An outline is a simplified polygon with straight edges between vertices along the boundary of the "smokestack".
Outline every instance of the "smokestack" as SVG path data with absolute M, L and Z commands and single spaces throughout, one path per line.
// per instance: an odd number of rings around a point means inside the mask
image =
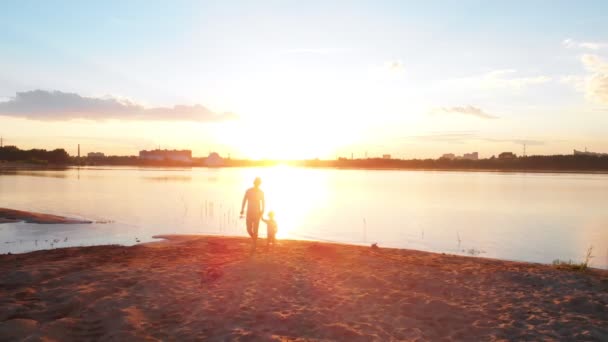
M 78 157 L 80 160 L 80 144 L 78 144 Z

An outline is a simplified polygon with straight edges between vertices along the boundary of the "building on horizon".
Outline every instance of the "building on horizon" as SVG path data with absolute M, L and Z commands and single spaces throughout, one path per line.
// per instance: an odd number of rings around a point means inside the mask
M 383 154 L 382 157 L 382 159 L 392 159 L 391 156 L 391 154 Z
M 205 166 L 210 167 L 219 167 L 224 165 L 224 158 L 223 158 L 216 152 L 211 152 L 205 160 L 204 162 Z
M 578 156 L 576 155 L 591 156 L 595 156 L 599 157 L 608 156 L 608 153 L 604 153 L 592 152 L 587 151 L 587 149 L 584 150 L 586 151 L 579 151 L 575 149 L 573 151 L 573 155 Z
M 501 159 L 513 159 L 517 158 L 516 154 L 515 154 L 512 152 L 503 152 L 499 154 L 498 158 Z
M 163 161 L 167 161 L 192 162 L 192 154 L 191 150 L 164 150 L 157 149 L 149 151 L 143 150 L 139 152 L 139 158 L 144 160 Z
M 101 152 L 89 152 L 87 155 L 88 158 L 101 158 L 105 157 L 105 154 Z
M 444 154 L 439 158 L 441 159 L 454 160 L 477 160 L 479 159 L 478 152 L 473 152 L 471 153 L 466 153 L 462 156 L 458 156 L 453 153 L 448 153 Z
M 462 158 L 462 159 L 469 160 L 477 160 L 479 159 L 478 152 L 474 152 L 470 153 L 465 153 Z

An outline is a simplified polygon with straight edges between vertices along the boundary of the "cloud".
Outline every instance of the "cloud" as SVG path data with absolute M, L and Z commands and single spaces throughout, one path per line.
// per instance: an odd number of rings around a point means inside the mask
M 432 113 L 445 114 L 459 114 L 463 115 L 472 116 L 484 119 L 497 119 L 498 117 L 490 114 L 486 112 L 479 108 L 469 105 L 466 106 L 443 107 L 432 110 Z
M 0 115 L 18 117 L 39 120 L 60 120 L 79 119 L 100 120 L 113 119 L 136 120 L 178 121 L 217 122 L 233 120 L 238 118 L 234 113 L 216 113 L 201 105 L 176 105 L 172 107 L 158 107 L 148 108 L 129 100 L 119 99 L 115 97 L 87 97 L 74 93 L 69 93 L 58 91 L 32 90 L 34 91 L 17 92 L 15 97 L 11 97 L 8 101 L 0 102 Z
M 585 54 L 581 57 L 581 61 L 584 67 L 589 71 L 597 73 L 608 73 L 608 62 L 604 61 L 601 57 L 591 54 Z
M 608 104 L 608 62 L 596 55 L 586 54 L 581 57 L 581 61 L 586 70 L 592 73 L 586 78 L 585 87 L 586 97 L 594 101 L 604 104 Z
M 563 46 L 570 49 L 574 49 L 578 48 L 581 49 L 598 50 L 608 46 L 608 44 L 600 42 L 579 42 L 572 39 L 566 39 L 562 41 L 562 46 Z

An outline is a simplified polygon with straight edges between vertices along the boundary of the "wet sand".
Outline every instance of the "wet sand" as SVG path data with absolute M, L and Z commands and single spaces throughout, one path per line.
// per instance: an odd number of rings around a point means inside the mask
M 47 214 L 3 208 L 0 208 L 0 223 L 6 223 L 17 222 L 22 221 L 30 223 L 47 224 L 75 224 L 92 223 L 91 221 L 75 219 L 66 217 Z
M 129 247 L 111 246 L 69 248 L 0 256 L 0 341 L 26 338 L 31 341 L 130 340 L 171 340 L 180 341 L 203 340 L 344 340 L 348 341 L 429 340 L 608 340 L 608 272 L 597 270 L 579 272 L 556 269 L 552 266 L 394 249 L 388 249 L 299 241 L 280 241 L 275 250 L 250 256 L 248 239 L 231 237 L 172 236 L 166 241 Z

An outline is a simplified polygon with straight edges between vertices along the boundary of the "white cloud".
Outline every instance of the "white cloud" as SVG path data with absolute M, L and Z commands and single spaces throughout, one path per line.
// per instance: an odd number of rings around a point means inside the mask
M 580 47 L 588 49 L 597 50 L 601 48 L 604 45 L 600 43 L 588 42 L 584 42 L 579 44 Z
M 586 78 L 585 87 L 586 97 L 594 101 L 604 104 L 608 104 L 608 62 L 596 55 L 586 54 L 581 57 L 581 61 L 586 70 L 592 73 Z
M 589 71 L 597 73 L 608 73 L 608 63 L 600 57 L 596 55 L 590 54 L 585 54 L 581 57 L 581 61 L 584 67 Z
M 443 107 L 432 110 L 432 113 L 439 114 L 457 114 L 476 117 L 484 119 L 497 119 L 498 117 L 488 113 L 477 107 L 469 105 L 467 106 L 463 106 Z
M 236 114 L 228 113 L 216 113 L 201 105 L 176 105 L 172 107 L 159 107 L 147 108 L 132 101 L 113 97 L 87 97 L 74 93 L 69 93 L 58 91 L 32 90 L 34 91 L 17 92 L 15 97 L 11 97 L 8 101 L 0 102 L 0 115 L 40 120 L 64 120 L 82 118 L 80 119 L 98 120 L 113 119 L 136 120 L 181 121 L 214 122 L 233 120 L 237 118 Z
M 570 49 L 581 49 L 598 50 L 608 46 L 608 44 L 607 43 L 597 42 L 582 42 L 576 41 L 572 39 L 566 39 L 562 41 L 562 46 L 563 46 Z

